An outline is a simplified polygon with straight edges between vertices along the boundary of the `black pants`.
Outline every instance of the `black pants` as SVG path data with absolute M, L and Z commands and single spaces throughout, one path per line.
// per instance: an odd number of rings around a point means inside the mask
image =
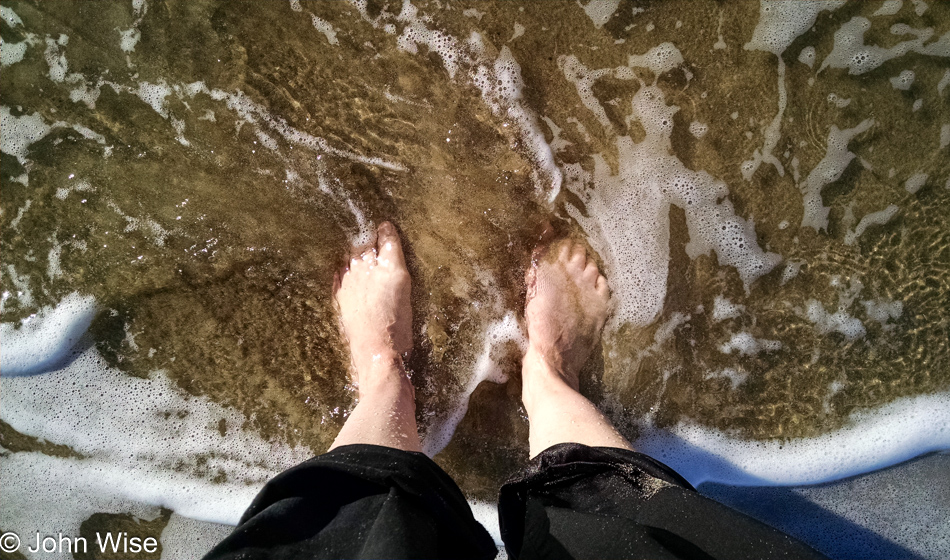
M 501 489 L 498 506 L 502 537 L 511 558 L 638 558 L 661 559 L 824 558 L 813 549 L 768 526 L 698 494 L 682 477 L 661 463 L 639 453 L 613 448 L 594 448 L 576 444 L 560 444 L 545 450 L 521 473 L 509 480 Z M 311 459 L 278 475 L 263 488 L 241 519 L 239 526 L 207 555 L 205 559 L 404 558 L 494 558 L 498 550 L 485 529 L 475 519 L 461 491 L 446 473 L 423 454 L 370 445 L 349 445 Z

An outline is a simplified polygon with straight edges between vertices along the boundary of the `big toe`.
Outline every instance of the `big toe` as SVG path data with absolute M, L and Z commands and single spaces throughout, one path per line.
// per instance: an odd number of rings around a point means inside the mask
M 398 232 L 393 224 L 389 221 L 385 221 L 380 224 L 377 231 L 377 243 L 379 258 L 388 260 L 398 266 L 405 266 L 404 255 Z

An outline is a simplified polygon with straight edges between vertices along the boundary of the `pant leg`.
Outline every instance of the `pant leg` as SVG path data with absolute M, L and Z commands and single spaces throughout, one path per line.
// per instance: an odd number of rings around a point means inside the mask
M 512 559 L 555 558 L 743 559 L 774 558 L 807 559 L 824 557 L 808 546 L 769 526 L 698 494 L 688 482 L 667 466 L 643 454 L 617 448 L 591 447 L 578 444 L 558 444 L 539 454 L 525 470 L 508 481 L 500 490 L 499 509 L 501 533 L 509 555 Z
M 204 560 L 244 559 L 353 558 L 495 558 L 497 548 L 488 533 L 475 519 L 461 491 L 448 475 L 424 454 L 371 445 L 350 445 L 340 447 L 285 471 L 267 483 L 244 514 L 234 532 L 208 553 Z

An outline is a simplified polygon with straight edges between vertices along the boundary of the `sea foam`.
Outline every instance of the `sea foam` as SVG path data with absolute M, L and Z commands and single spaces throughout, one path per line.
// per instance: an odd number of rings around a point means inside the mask
M 2 325 L 3 389 L 0 393 L 0 418 L 19 433 L 60 447 L 53 456 L 35 452 L 18 452 L 7 455 L 1 465 L 5 491 L 0 524 L 21 534 L 49 530 L 52 514 L 58 528 L 78 535 L 79 523 L 93 512 L 137 512 L 132 504 L 143 503 L 166 507 L 194 519 L 235 524 L 262 484 L 281 471 L 310 457 L 309 449 L 293 448 L 242 429 L 247 420 L 242 414 L 202 397 L 192 397 L 179 388 L 161 371 L 153 371 L 147 379 L 132 377 L 107 365 L 94 346 L 71 349 L 71 343 L 82 336 L 96 310 L 93 298 L 72 294 L 54 308 L 45 308 L 17 331 L 10 322 Z M 56 500 L 57 508 L 36 508 L 37 500 L 55 495 L 70 497 Z M 60 368 L 43 374 L 53 362 Z M 33 375 L 8 376 L 9 372 Z
M 46 308 L 39 313 L 22 320 L 18 325 L 14 323 L 0 323 L 0 339 L 2 343 L 0 354 L 0 376 L 14 376 L 44 373 L 54 367 L 62 364 L 78 341 L 88 328 L 94 318 L 96 310 L 94 298 L 74 293 L 67 296 L 54 308 Z M 8 387 L 5 382 L 4 391 Z
M 107 366 L 94 347 L 88 348 L 61 369 L 41 375 L 5 377 L 0 398 L 0 418 L 21 433 L 69 448 L 74 457 L 52 457 L 36 453 L 17 452 L 3 462 L 4 480 L 24 479 L 14 486 L 25 490 L 5 493 L 4 526 L 30 531 L 29 503 L 52 479 L 96 498 L 77 508 L 101 507 L 105 500 L 124 504 L 139 502 L 169 507 L 180 514 L 198 519 L 234 524 L 261 486 L 276 473 L 309 457 L 309 451 L 269 441 L 242 429 L 245 419 L 241 414 L 203 398 L 189 397 L 158 370 L 147 379 L 134 378 Z M 813 438 L 763 442 L 743 440 L 712 429 L 684 423 L 668 431 L 645 426 L 634 447 L 670 465 L 695 485 L 708 481 L 737 485 L 792 485 L 815 484 L 879 469 L 933 450 L 950 448 L 950 393 L 900 399 L 878 409 L 853 414 L 844 428 Z M 65 348 L 71 338 L 63 335 L 82 331 L 95 302 L 75 294 L 65 298 L 57 308 L 45 309 L 34 318 L 32 330 L 17 344 Z M 510 316 L 492 326 L 492 342 L 520 342 L 520 332 Z M 481 379 L 499 375 L 488 361 L 493 344 L 487 344 L 478 365 Z M 24 356 L 21 371 L 40 372 L 42 358 L 32 363 Z M 4 323 L 4 350 L 10 327 Z
M 950 392 L 899 399 L 877 409 L 854 413 L 842 429 L 815 437 L 785 441 L 752 441 L 731 437 L 719 431 L 683 422 L 669 431 L 645 427 L 643 436 L 634 443 L 635 448 L 667 464 L 694 485 L 710 482 L 739 486 L 788 485 L 812 485 L 866 473 L 900 463 L 929 452 L 950 448 Z

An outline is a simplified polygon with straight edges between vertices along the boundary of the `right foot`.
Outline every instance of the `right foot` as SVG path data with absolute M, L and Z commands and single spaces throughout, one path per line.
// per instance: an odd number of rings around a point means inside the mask
M 525 312 L 529 343 L 524 367 L 526 385 L 533 381 L 527 377 L 539 372 L 557 375 L 573 389 L 578 390 L 578 374 L 598 342 L 607 317 L 610 292 L 607 281 L 583 245 L 565 239 L 547 248 L 546 254 L 533 262 L 526 273 L 527 297 Z

